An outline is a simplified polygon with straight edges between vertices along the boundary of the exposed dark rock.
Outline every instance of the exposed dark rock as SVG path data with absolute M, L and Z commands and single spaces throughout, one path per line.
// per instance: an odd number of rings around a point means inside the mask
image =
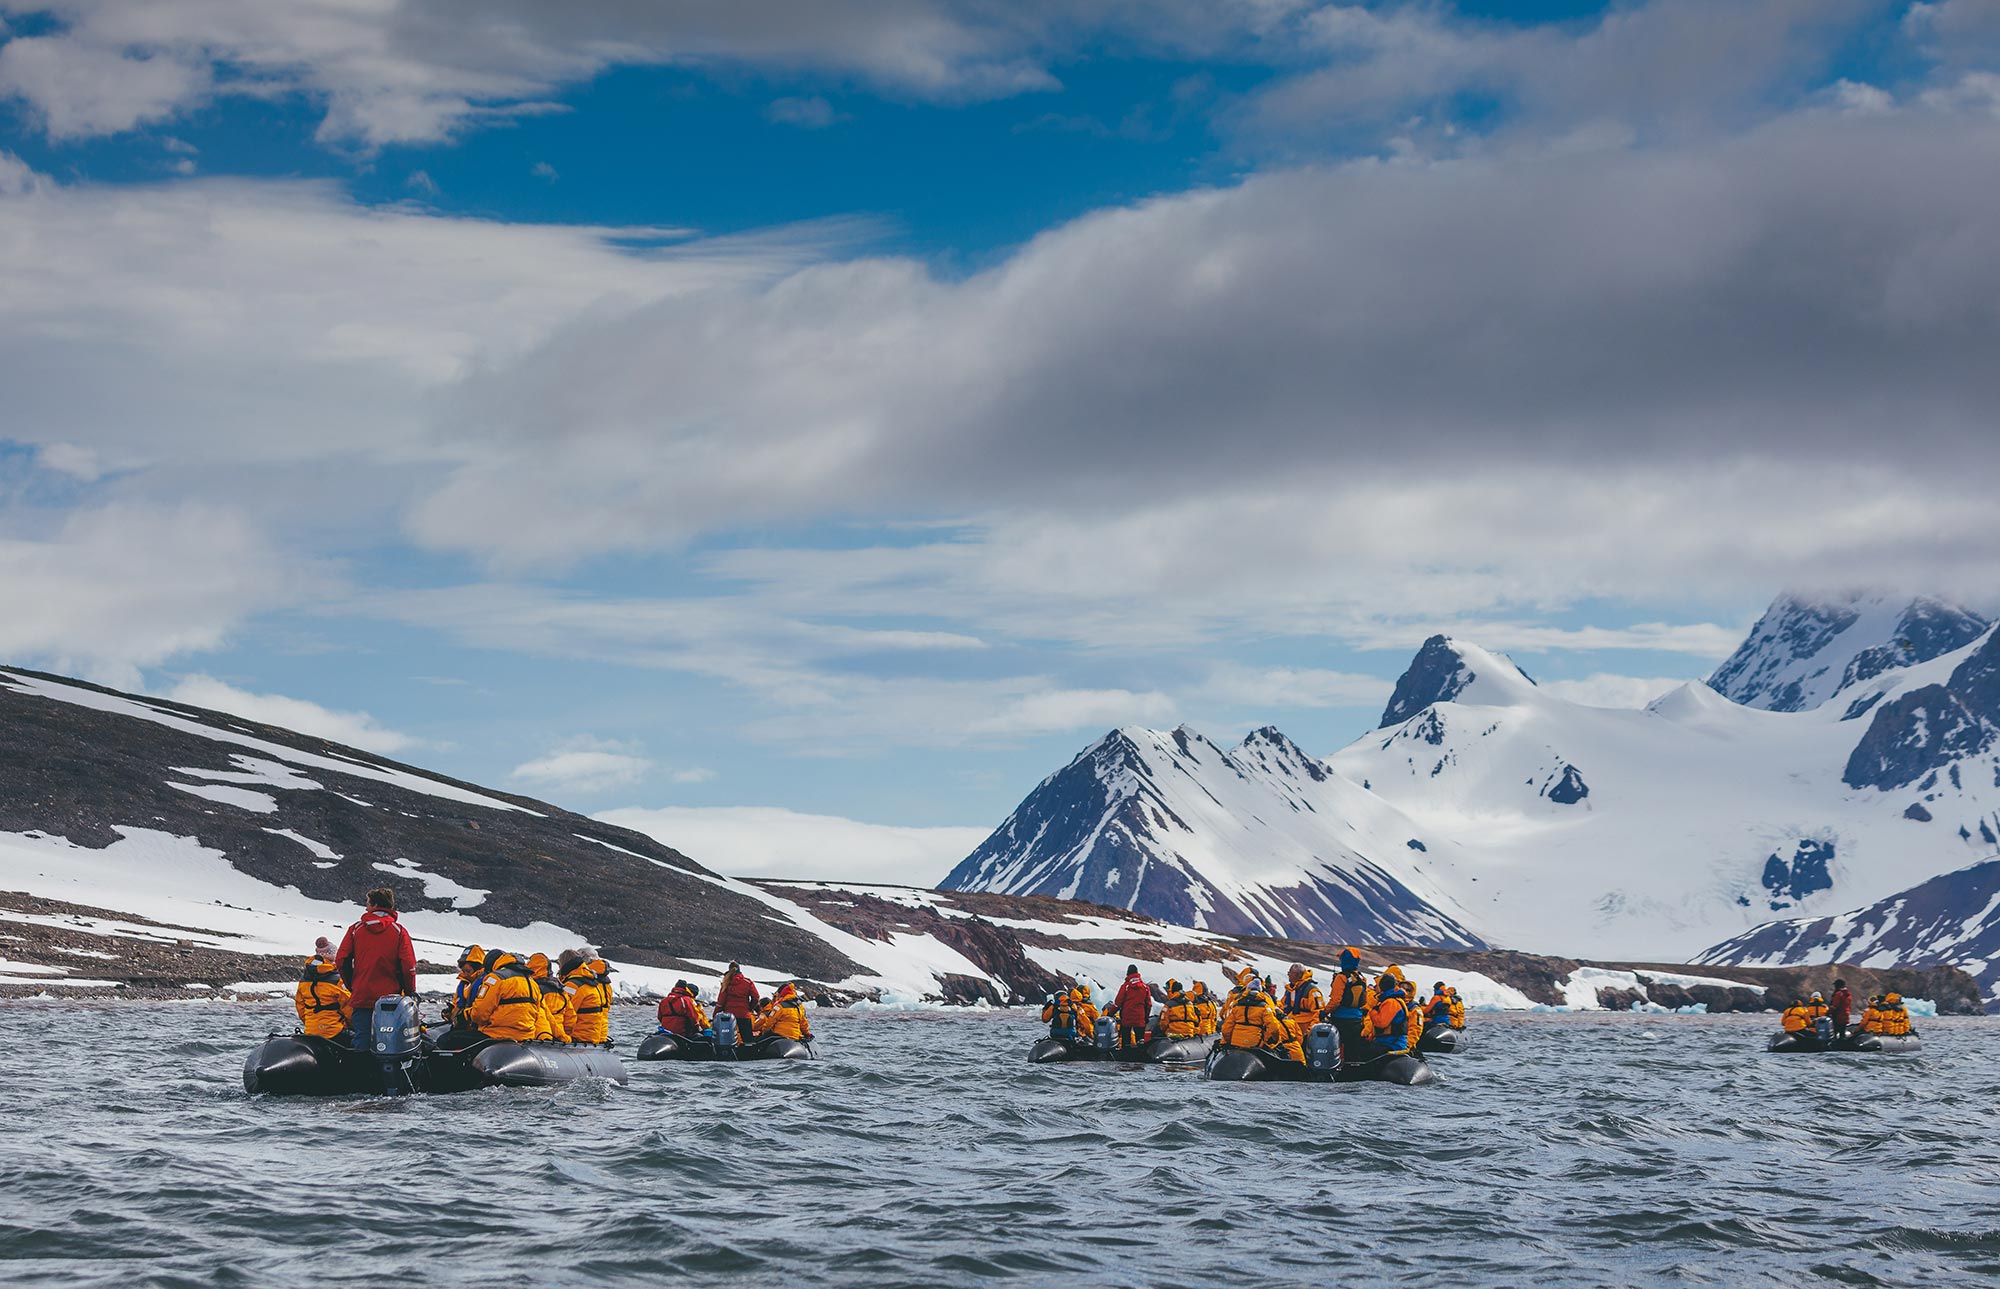
M 1385 728 L 1399 724 L 1436 703 L 1451 701 L 1478 677 L 1447 637 L 1440 634 L 1427 639 L 1398 681 L 1377 728 Z
M 1807 838 L 1796 841 L 1789 856 L 1774 853 L 1768 857 L 1762 874 L 1761 883 L 1769 893 L 1773 910 L 1783 909 L 1812 894 L 1833 887 L 1831 863 L 1835 857 L 1835 845 L 1830 841 Z
M 1576 804 L 1589 796 L 1589 789 L 1581 774 L 1574 765 L 1564 764 L 1560 775 L 1552 785 L 1545 788 L 1544 793 L 1550 800 L 1560 804 Z
M 1933 821 L 1933 817 L 1930 811 L 1920 803 L 1913 803 L 1907 807 L 1903 813 L 1904 818 L 1912 821 L 1928 823 Z

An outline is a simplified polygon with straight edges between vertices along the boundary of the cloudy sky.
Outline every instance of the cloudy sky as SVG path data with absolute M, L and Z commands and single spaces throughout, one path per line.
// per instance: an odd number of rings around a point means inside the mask
M 0 658 L 304 727 L 464 776 L 649 825 L 699 858 L 745 870 L 933 877 L 1088 740 L 1115 724 L 1191 722 L 1219 739 L 1271 721 L 1322 753 L 1368 729 L 1412 649 L 1440 629 L 1504 650 L 1573 697 L 1630 704 L 1710 669 L 1779 588 L 1878 585 L 1985 593 L 2000 545 L 1990 483 L 2000 443 L 2000 7 L 1987 0 L 1666 0 L 1340 4 L 1297 0 L 568 0 L 0 0 Z

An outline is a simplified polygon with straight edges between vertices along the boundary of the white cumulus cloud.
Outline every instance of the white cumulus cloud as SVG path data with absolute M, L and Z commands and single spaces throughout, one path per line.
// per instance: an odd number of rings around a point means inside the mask
M 227 713 L 378 754 L 391 755 L 424 745 L 421 740 L 386 727 L 368 712 L 335 710 L 307 700 L 274 694 L 252 692 L 204 674 L 182 676 L 160 696 L 190 706 Z
M 777 807 L 623 808 L 597 814 L 598 819 L 646 834 L 710 868 L 737 877 L 827 879 L 931 886 L 984 840 L 989 830 L 975 827 L 917 827 L 878 825 L 837 816 L 803 813 Z

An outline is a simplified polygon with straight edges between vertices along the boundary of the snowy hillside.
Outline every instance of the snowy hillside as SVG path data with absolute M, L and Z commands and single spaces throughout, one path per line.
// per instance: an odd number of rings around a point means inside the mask
M 1905 598 L 1875 593 L 1856 593 L 1819 600 L 1790 594 L 1779 597 L 1755 625 L 1747 639 L 1707 680 L 1710 687 L 1743 706 L 1794 713 L 1818 707 L 1835 695 L 1893 669 L 1924 662 L 1963 647 L 1982 634 L 1990 623 L 1971 609 L 1930 597 Z
M 1695 960 L 1750 966 L 1836 961 L 1878 965 L 1953 964 L 1975 977 L 1995 1010 L 2000 1010 L 2000 858 L 1938 876 L 1864 908 L 1830 916 L 1769 923 L 1704 951 Z
M 940 884 L 942 889 L 1076 898 L 1125 909 L 1186 926 L 1316 940 L 1476 946 L 1481 943 L 1450 891 L 1457 880 L 1457 848 L 1304 753 L 1274 728 L 1259 729 L 1228 752 L 1186 727 L 1169 732 L 1132 728 L 1111 732 L 1037 787 L 1006 821 Z
M 1346 749 L 1331 761 L 1433 832 L 1458 839 L 1466 869 L 1480 877 L 1484 897 L 1458 891 L 1478 930 L 1499 943 L 1551 945 L 1586 954 L 1688 955 L 1770 919 L 1850 909 L 1992 854 L 2000 824 L 2000 780 L 1992 751 L 2000 721 L 1999 649 L 1990 630 L 1971 643 L 1921 664 L 1852 680 L 1839 702 L 1789 714 L 1733 704 L 1702 684 L 1683 685 L 1642 711 L 1582 707 L 1519 682 L 1468 691 Z M 1470 669 L 1491 671 L 1499 660 L 1472 645 L 1455 645 Z
M 1321 762 L 1265 729 L 1227 753 L 1193 732 L 1115 731 L 1043 783 L 944 883 L 954 889 L 1074 895 L 1194 926 L 1445 945 L 1478 941 L 1546 952 L 1681 960 L 1774 920 L 1834 914 L 1879 900 L 2000 851 L 2000 644 L 1977 616 L 1934 600 L 1853 599 L 1832 613 L 1782 597 L 1728 669 L 1762 701 L 1797 700 L 1803 710 L 1776 711 L 1735 703 L 1702 683 L 1688 683 L 1643 710 L 1590 707 L 1549 694 L 1504 656 L 1440 636 L 1426 641 L 1397 685 L 1379 730 Z

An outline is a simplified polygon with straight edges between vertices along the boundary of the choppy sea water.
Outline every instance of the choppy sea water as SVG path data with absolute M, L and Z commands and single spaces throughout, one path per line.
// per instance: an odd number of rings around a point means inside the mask
M 211 1004 L 85 1006 L 18 1004 L 0 1011 L 0 1284 L 84 1286 L 801 1284 L 868 1287 L 988 1284 L 1220 1286 L 1379 1283 L 1422 1285 L 1822 1284 L 1962 1285 L 2000 1272 L 1999 1024 L 1975 1020 L 1927 1021 L 1928 1051 L 1913 1057 L 1764 1055 L 1765 1020 L 1666 1016 L 1475 1016 L 1472 1050 L 1437 1062 L 1447 1080 L 1437 1087 L 1211 1085 L 1184 1070 L 1024 1065 L 1037 1026 L 1026 1017 L 821 1014 L 821 1062 L 633 1066 L 633 1083 L 405 1099 L 281 1100 L 243 1094 L 240 1060 L 285 1009 Z M 614 1030 L 627 1054 L 650 1022 L 639 1008 L 622 1008 Z

